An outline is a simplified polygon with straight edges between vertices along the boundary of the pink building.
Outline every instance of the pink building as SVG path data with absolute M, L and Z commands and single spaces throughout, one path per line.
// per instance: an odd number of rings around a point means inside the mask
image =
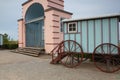
M 61 24 L 61 20 L 63 19 L 67 19 L 71 18 L 72 13 L 65 11 L 64 10 L 64 0 L 29 0 L 22 4 L 22 19 L 19 19 L 18 22 L 19 39 L 19 47 L 27 47 L 44 48 L 46 51 L 46 53 L 50 53 L 50 52 L 57 44 L 63 40 L 63 32 L 60 30 L 62 29 Z

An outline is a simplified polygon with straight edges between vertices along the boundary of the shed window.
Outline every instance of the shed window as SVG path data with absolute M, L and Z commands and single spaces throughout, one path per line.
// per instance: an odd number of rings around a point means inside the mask
M 68 33 L 73 33 L 77 32 L 77 23 L 75 22 L 73 23 L 69 23 L 68 26 Z

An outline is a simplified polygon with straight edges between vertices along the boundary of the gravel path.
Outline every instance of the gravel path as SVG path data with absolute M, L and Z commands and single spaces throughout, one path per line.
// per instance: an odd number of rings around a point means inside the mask
M 20 54 L 13 53 L 7 50 L 4 50 L 0 51 L 0 80 L 120 80 L 120 71 L 111 74 L 107 73 L 104 73 L 100 71 L 90 62 L 86 62 L 82 63 L 79 67 L 71 69 L 65 67 L 60 64 L 55 65 L 49 64 L 50 61 L 49 56 L 41 56 L 38 58 L 28 56 Z

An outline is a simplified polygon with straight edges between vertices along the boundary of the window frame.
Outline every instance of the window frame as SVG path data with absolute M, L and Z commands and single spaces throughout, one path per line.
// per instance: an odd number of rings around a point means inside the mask
M 68 24 L 68 33 L 77 33 L 78 29 L 77 26 L 77 22 L 71 22 L 69 23 Z M 73 24 L 71 25 L 75 24 L 75 26 L 76 30 L 74 31 L 70 31 L 69 27 L 70 29 L 70 24 Z M 73 27 L 73 26 L 72 25 L 72 27 Z
M 67 19 L 63 17 L 60 17 L 60 32 L 64 32 L 64 26 L 62 20 Z

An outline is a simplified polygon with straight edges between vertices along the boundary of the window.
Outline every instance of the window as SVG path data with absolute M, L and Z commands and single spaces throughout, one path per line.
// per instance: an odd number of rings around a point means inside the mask
M 75 22 L 71 23 L 68 23 L 68 33 L 73 33 L 77 32 L 77 23 Z
M 60 18 L 60 31 L 63 32 L 63 24 L 62 20 L 66 19 L 64 18 Z

